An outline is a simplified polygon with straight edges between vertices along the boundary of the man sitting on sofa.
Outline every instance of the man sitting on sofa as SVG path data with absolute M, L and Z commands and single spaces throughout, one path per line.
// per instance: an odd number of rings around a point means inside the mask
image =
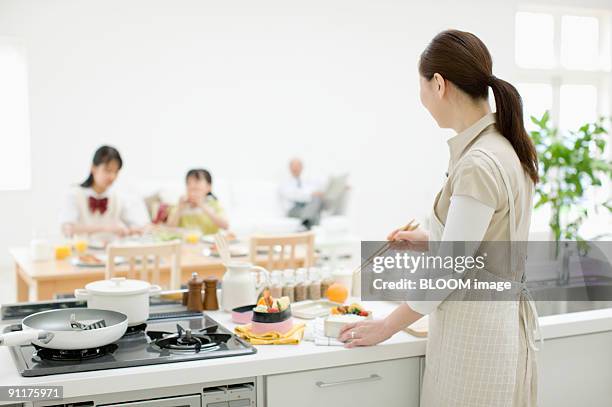
M 323 198 L 324 194 L 321 187 L 321 183 L 314 180 L 304 178 L 302 174 L 303 172 L 303 162 L 298 158 L 293 158 L 289 163 L 290 177 L 280 185 L 279 192 L 283 207 L 289 217 L 297 218 L 301 220 L 304 227 L 310 230 L 310 227 L 319 223 L 320 218 L 323 207 Z

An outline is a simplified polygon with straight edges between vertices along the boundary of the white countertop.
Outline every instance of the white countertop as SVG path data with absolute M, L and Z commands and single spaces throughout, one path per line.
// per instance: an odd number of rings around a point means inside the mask
M 7 347 L 0 347 L 0 386 L 19 385 L 63 385 L 65 398 L 104 393 L 147 389 L 274 374 L 410 357 L 425 355 L 426 339 L 414 337 L 404 332 L 400 332 L 378 346 L 353 349 L 346 349 L 334 346 L 316 346 L 311 342 L 303 341 L 298 345 L 275 345 L 257 346 L 258 353 L 252 355 L 117 369 L 26 378 L 19 375 Z M 544 338 L 546 339 L 612 330 L 612 308 L 606 309 L 542 317 L 540 321 Z M 394 309 L 395 303 L 367 302 L 365 306 L 373 311 L 376 317 L 382 317 Z M 210 316 L 229 329 L 234 327 L 229 314 L 220 312 L 211 312 Z

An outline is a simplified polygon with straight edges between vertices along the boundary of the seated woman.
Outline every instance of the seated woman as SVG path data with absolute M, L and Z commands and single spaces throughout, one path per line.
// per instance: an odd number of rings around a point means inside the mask
M 63 234 L 69 237 L 75 234 L 112 234 L 123 236 L 140 231 L 143 226 L 147 223 L 146 214 L 140 212 L 137 207 L 126 205 L 111 189 L 122 167 L 122 159 L 119 153 L 115 148 L 108 146 L 102 146 L 95 152 L 88 178 L 81 184 L 73 188 L 68 195 L 60 214 L 60 218 Z
M 212 178 L 210 173 L 204 169 L 191 169 L 186 176 L 186 195 L 181 197 L 177 206 L 172 209 L 167 221 L 167 225 L 178 227 L 201 230 L 203 234 L 212 234 L 216 233 L 221 229 L 227 229 L 229 225 L 224 213 L 223 209 L 216 198 L 211 191 L 212 187 Z

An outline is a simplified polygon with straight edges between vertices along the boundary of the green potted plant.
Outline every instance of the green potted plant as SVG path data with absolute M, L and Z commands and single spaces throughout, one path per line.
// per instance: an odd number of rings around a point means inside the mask
M 612 212 L 612 201 L 608 196 L 595 202 L 586 199 L 585 194 L 589 191 L 594 195 L 593 191 L 600 188 L 612 179 L 612 161 L 604 156 L 609 139 L 609 130 L 605 127 L 607 120 L 603 118 L 583 125 L 577 130 L 561 133 L 551 122 L 549 113 L 547 110 L 541 118 L 531 117 L 531 121 L 536 125 L 536 129 L 529 132 L 537 148 L 540 170 L 540 181 L 536 186 L 536 208 L 548 206 L 551 213 L 549 225 L 556 244 L 555 258 L 559 255 L 559 241 L 569 241 L 584 242 L 584 238 L 580 233 L 580 228 L 587 217 L 603 210 Z M 604 235 L 589 237 L 594 240 Z

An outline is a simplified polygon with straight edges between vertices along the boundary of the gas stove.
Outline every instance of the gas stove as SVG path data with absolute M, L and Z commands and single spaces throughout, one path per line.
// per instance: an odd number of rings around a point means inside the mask
M 146 324 L 130 327 L 124 336 L 116 342 L 99 348 L 66 351 L 42 348 L 33 345 L 13 346 L 10 350 L 19 372 L 23 376 L 28 377 L 101 370 L 217 358 L 252 354 L 256 352 L 255 348 L 219 324 L 206 314 L 202 313 L 187 312 L 183 311 L 152 314 Z M 21 330 L 21 324 L 13 324 L 4 328 L 4 332 Z

